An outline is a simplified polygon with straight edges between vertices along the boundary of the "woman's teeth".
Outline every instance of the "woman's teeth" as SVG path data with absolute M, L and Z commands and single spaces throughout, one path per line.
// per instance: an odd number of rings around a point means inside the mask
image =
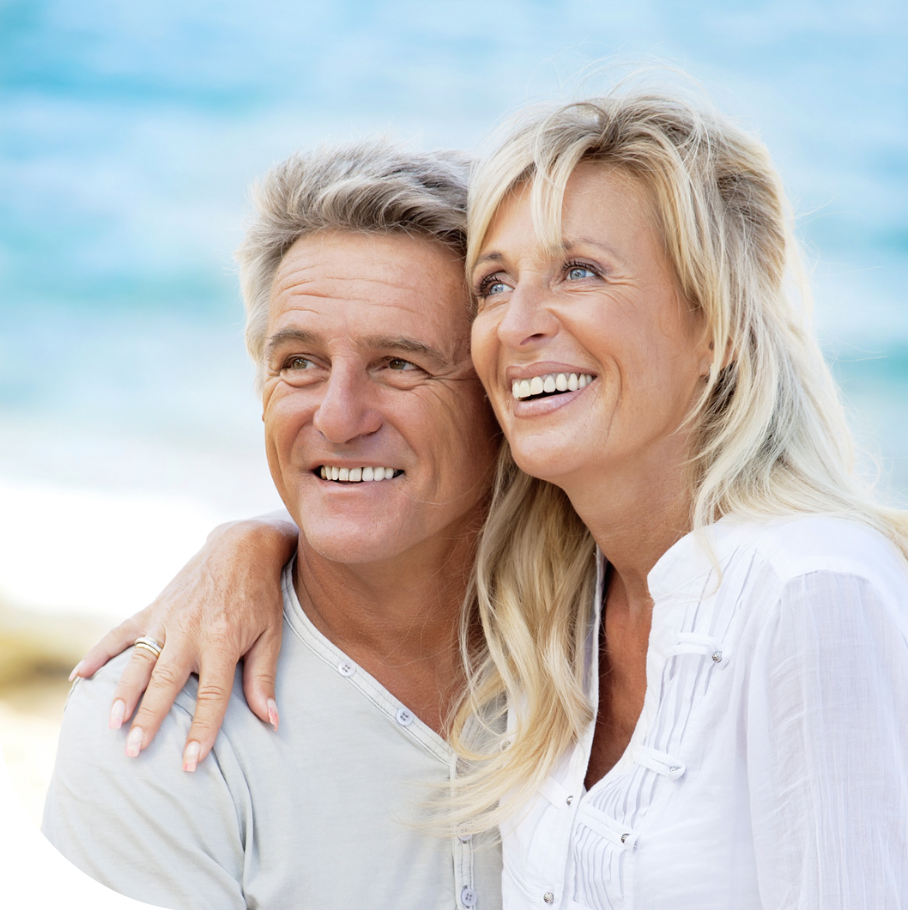
M 404 472 L 387 467 L 369 467 L 344 468 L 322 465 L 319 470 L 320 478 L 328 480 L 357 483 L 367 481 L 379 481 L 393 478 L 396 474 Z
M 580 390 L 593 381 L 593 376 L 589 374 L 567 373 L 553 373 L 542 376 L 536 376 L 531 379 L 515 380 L 512 384 L 512 394 L 515 399 L 522 400 L 540 395 Z

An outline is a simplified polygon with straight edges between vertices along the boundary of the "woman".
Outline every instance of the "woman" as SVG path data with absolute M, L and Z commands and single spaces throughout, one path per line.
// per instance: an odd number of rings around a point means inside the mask
M 763 147 L 724 119 L 668 95 L 624 93 L 523 115 L 474 175 L 467 270 L 477 299 L 473 359 L 509 443 L 477 562 L 477 590 L 489 657 L 476 667 L 453 736 L 475 768 L 458 797 L 463 817 L 503 823 L 505 907 L 901 907 L 908 894 L 908 533 L 904 516 L 877 506 L 852 473 L 849 436 L 831 377 L 788 284 L 797 256 L 781 186 Z M 456 733 L 474 708 L 504 694 L 510 707 L 508 728 L 488 754 L 472 754 Z M 88 673 L 104 653 L 162 625 L 146 615 L 103 642 L 81 670 Z M 144 675 L 140 666 L 124 691 L 128 710 Z

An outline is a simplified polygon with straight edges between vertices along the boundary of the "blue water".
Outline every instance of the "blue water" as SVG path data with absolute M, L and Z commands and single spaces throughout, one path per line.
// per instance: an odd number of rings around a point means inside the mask
M 710 3 L 494 0 L 307 3 L 151 0 L 2 0 L 0 21 L 0 477 L 111 489 L 162 489 L 238 510 L 255 509 L 269 498 L 251 377 L 240 340 L 242 316 L 229 255 L 241 236 L 247 186 L 255 175 L 296 148 L 383 131 L 425 147 L 451 145 L 473 149 L 496 120 L 522 103 L 608 83 L 594 65 L 604 59 L 667 58 L 691 71 L 721 106 L 760 132 L 772 150 L 790 189 L 815 269 L 818 325 L 846 393 L 861 440 L 881 455 L 888 496 L 908 503 L 908 314 L 903 299 L 908 280 L 908 6 L 899 0 L 858 4 L 827 2 Z M 227 468 L 198 472 L 205 462 Z

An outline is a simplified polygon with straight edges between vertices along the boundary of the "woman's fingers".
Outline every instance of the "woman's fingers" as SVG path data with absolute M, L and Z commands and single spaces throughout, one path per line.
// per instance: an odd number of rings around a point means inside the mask
M 131 674 L 123 691 L 124 701 L 128 709 L 129 703 L 126 699 L 134 696 L 137 691 L 141 694 L 140 687 L 148 662 L 152 664 L 149 675 L 144 681 L 147 686 L 127 737 L 126 754 L 130 757 L 135 757 L 150 744 L 192 671 L 192 667 L 184 657 L 173 649 L 168 650 L 166 646 L 157 661 L 147 652 L 138 657 L 134 656 L 123 675 Z M 115 705 L 123 686 L 123 676 L 114 699 Z M 136 648 L 136 655 L 145 649 Z
M 133 718 L 127 741 L 127 755 L 136 756 L 150 744 L 191 672 L 200 672 L 198 700 L 184 756 L 184 767 L 191 770 L 210 753 L 227 709 L 238 661 L 249 655 L 246 676 L 252 708 L 258 716 L 276 728 L 278 720 L 273 692 L 282 623 L 281 569 L 297 546 L 297 528 L 282 514 L 219 526 L 152 604 L 107 633 L 76 667 L 73 675 L 92 676 L 102 665 L 152 630 L 148 647 L 137 646 L 119 681 L 110 711 L 109 726 L 117 728 Z M 164 646 L 158 656 L 157 642 Z
M 87 653 L 83 659 L 77 664 L 70 675 L 70 682 L 77 677 L 89 678 L 111 659 L 133 645 L 136 639 L 145 633 L 146 608 L 118 625 L 105 634 Z
M 272 627 L 268 627 L 256 641 L 245 656 L 243 675 L 243 685 L 247 703 L 251 709 L 260 719 L 269 724 L 276 730 L 279 722 L 278 711 L 275 698 L 275 680 L 281 644 L 282 625 L 278 625 Z
M 199 674 L 198 692 L 195 712 L 184 750 L 183 759 L 183 770 L 194 772 L 197 764 L 205 759 L 213 747 L 227 710 L 235 679 L 237 656 L 229 651 L 213 648 L 203 656 Z
M 137 647 L 122 672 L 116 688 L 110 712 L 108 726 L 112 729 L 117 729 L 132 716 L 151 679 L 157 659 L 149 649 Z

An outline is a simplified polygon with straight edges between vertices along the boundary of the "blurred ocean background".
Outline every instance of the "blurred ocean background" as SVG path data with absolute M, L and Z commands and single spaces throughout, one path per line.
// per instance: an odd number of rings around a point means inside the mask
M 146 603 L 201 543 L 215 522 L 277 507 L 262 453 L 259 413 L 242 340 L 242 313 L 231 261 L 247 209 L 246 189 L 255 176 L 296 149 L 382 132 L 424 148 L 450 146 L 473 150 L 498 119 L 526 102 L 603 88 L 611 77 L 596 71 L 601 62 L 665 59 L 691 72 L 721 108 L 736 115 L 767 142 L 789 187 L 814 275 L 817 326 L 843 389 L 860 443 L 878 460 L 881 486 L 890 502 L 908 505 L 908 7 L 903 0 L 722 2 L 505 0 L 296 2 L 220 0 L 0 0 L 0 683 L 0 741 L 37 817 L 65 685 L 42 671 L 71 665 L 100 631 Z

